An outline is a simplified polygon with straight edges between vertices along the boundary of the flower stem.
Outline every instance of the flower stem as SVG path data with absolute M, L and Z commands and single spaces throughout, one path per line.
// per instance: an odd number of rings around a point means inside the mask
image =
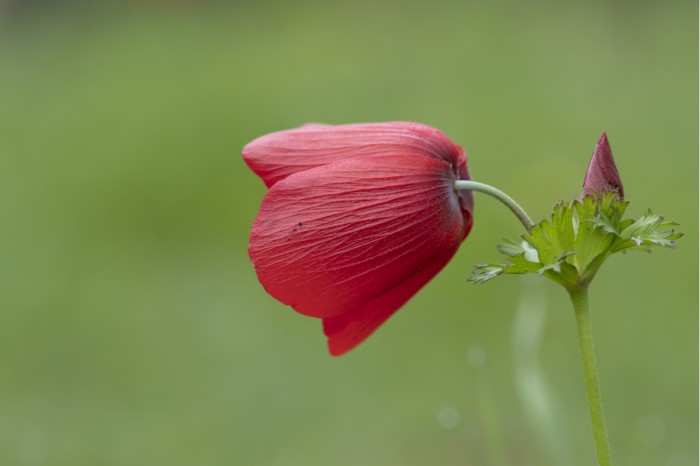
M 579 342 L 584 370 L 585 382 L 593 433 L 595 447 L 599 466 L 612 466 L 612 462 L 604 419 L 598 372 L 593 343 L 592 329 L 589 306 L 587 285 L 582 285 L 576 288 L 570 289 L 569 293 L 574 307 L 578 331 Z
M 480 192 L 487 194 L 497 199 L 507 206 L 518 218 L 528 231 L 535 225 L 522 207 L 508 195 L 496 188 L 486 184 L 469 180 L 457 180 L 454 184 L 454 190 L 468 190 Z

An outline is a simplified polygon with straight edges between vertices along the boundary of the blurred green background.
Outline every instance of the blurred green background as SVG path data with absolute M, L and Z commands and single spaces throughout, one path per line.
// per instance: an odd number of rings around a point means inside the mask
M 496 201 L 477 195 L 475 227 L 454 260 L 395 317 L 360 347 L 340 359 L 328 356 L 319 321 L 300 316 L 265 294 L 246 255 L 247 237 L 265 188 L 240 159 L 241 146 L 260 135 L 313 121 L 331 123 L 409 120 L 435 125 L 467 150 L 472 176 L 508 191 L 537 219 L 547 216 L 555 200 L 577 197 L 590 154 L 602 130 L 607 130 L 634 216 L 649 207 L 682 224 L 679 249 L 615 257 L 602 269 L 591 290 L 595 336 L 613 453 L 618 465 L 691 466 L 698 464 L 698 7 L 695 1 L 485 2 L 416 1 L 280 2 L 0 2 L 0 465 L 473 465 L 562 466 L 595 464 L 573 316 L 564 292 L 554 284 L 506 277 L 479 287 L 464 283 L 474 263 L 497 260 L 496 242 L 522 233 L 517 220 Z

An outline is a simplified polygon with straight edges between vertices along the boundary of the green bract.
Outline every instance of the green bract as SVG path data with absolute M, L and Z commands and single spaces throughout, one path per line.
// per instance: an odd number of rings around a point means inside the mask
M 532 227 L 528 234 L 523 235 L 520 242 L 505 240 L 497 249 L 509 258 L 507 264 L 477 264 L 469 282 L 483 283 L 503 273 L 510 274 L 536 273 L 547 277 L 562 285 L 570 291 L 590 283 L 603 262 L 612 254 L 629 249 L 649 251 L 651 246 L 675 247 L 674 240 L 681 237 L 683 233 L 676 233 L 672 228 L 676 223 L 663 221 L 663 217 L 647 212 L 636 220 L 622 218 L 629 203 L 617 199 L 615 193 L 609 193 L 601 198 L 587 196 L 569 203 L 559 202 L 554 208 L 551 220 L 544 220 Z

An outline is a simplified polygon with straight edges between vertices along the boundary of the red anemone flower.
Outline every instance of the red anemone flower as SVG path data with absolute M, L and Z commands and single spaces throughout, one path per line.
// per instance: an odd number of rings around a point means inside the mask
M 470 180 L 464 151 L 437 129 L 417 123 L 391 122 L 333 126 L 312 124 L 263 136 L 249 143 L 243 150 L 244 160 L 269 188 L 251 230 L 249 254 L 261 283 L 269 294 L 304 315 L 321 318 L 331 355 L 340 355 L 357 346 L 384 322 L 447 264 L 472 228 L 473 199 L 470 191 L 454 191 L 454 180 Z

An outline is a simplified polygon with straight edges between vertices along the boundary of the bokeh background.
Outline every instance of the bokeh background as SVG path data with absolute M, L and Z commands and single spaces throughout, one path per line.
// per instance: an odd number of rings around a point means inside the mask
M 595 464 L 573 316 L 564 291 L 553 284 L 507 276 L 479 287 L 465 283 L 474 263 L 497 260 L 496 242 L 522 233 L 517 220 L 496 201 L 477 195 L 475 228 L 453 261 L 398 314 L 359 348 L 340 358 L 329 357 L 318 321 L 298 315 L 265 294 L 246 255 L 247 237 L 265 188 L 240 159 L 241 146 L 263 134 L 313 121 L 330 123 L 411 120 L 437 126 L 467 150 L 472 176 L 508 191 L 537 219 L 547 216 L 555 200 L 576 197 L 595 141 L 607 130 L 634 216 L 649 207 L 680 223 L 686 235 L 677 249 L 614 257 L 601 271 L 591 290 L 595 336 L 613 453 L 619 465 L 689 466 L 698 465 L 698 6 L 696 1 L 438 1 L 82 2 L 4 0 L 0 6 L 0 465 L 27 465 L 468 465 L 567 466 Z

